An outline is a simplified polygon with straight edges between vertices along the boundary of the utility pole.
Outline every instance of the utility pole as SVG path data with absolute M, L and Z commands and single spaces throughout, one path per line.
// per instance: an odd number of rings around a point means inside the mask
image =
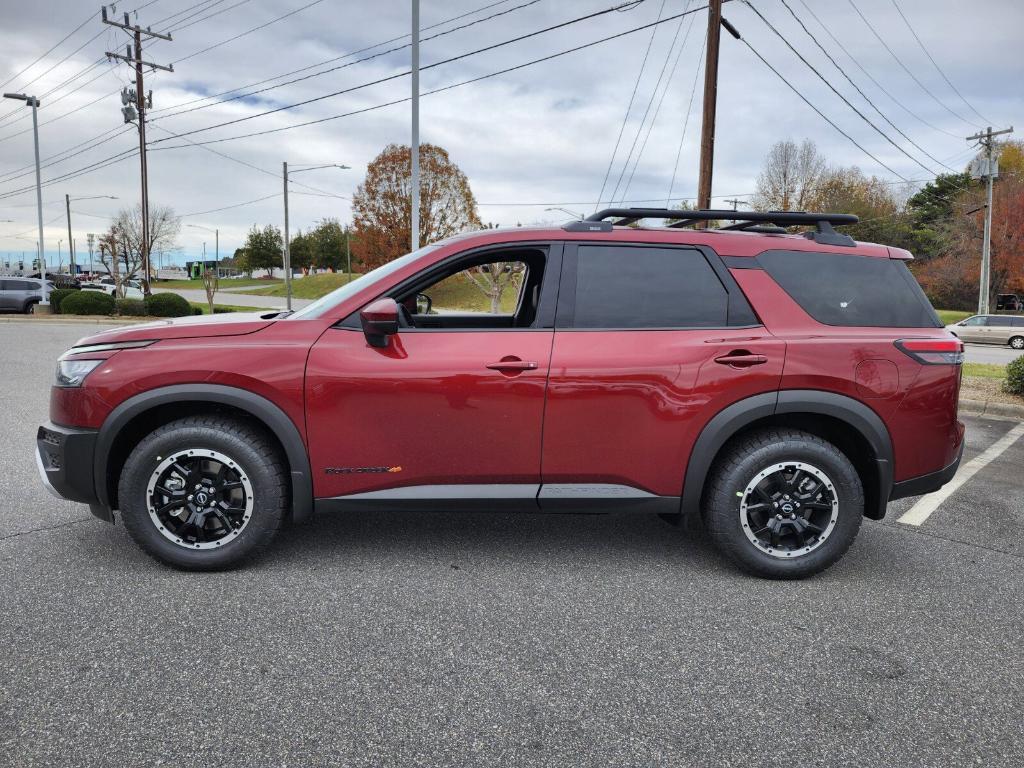
M 289 229 L 288 190 L 288 165 L 286 161 L 283 164 L 283 185 L 284 207 L 284 227 L 283 262 L 285 274 L 286 292 L 286 309 L 290 312 L 292 309 L 292 296 L 291 275 Z
M 717 96 L 718 69 L 720 42 L 720 29 L 723 25 L 733 37 L 740 40 L 740 34 L 729 22 L 722 17 L 722 0 L 709 0 L 702 124 L 700 152 L 697 209 L 709 209 L 711 205 Z M 707 227 L 707 222 L 698 222 L 697 227 Z
M 732 198 L 734 199 L 725 199 L 723 202 L 727 204 L 731 203 L 734 211 L 738 211 L 738 206 L 742 201 L 738 199 Z M 732 219 L 733 223 L 737 221 L 736 219 Z
M 3 97 L 25 102 L 32 110 L 34 142 L 36 187 L 37 196 L 38 238 L 37 248 L 39 255 L 39 261 L 41 281 L 41 300 L 35 311 L 46 314 L 51 312 L 49 300 L 49 291 L 47 286 L 45 258 L 44 254 L 43 225 L 39 141 L 37 111 L 40 105 L 40 101 L 37 97 L 24 94 L 10 93 L 4 93 Z
M 171 35 L 154 32 L 148 27 L 144 29 L 138 25 L 131 25 L 129 14 L 125 11 L 122 23 L 108 20 L 106 5 L 101 10 L 103 23 L 117 27 L 133 35 L 134 39 L 134 53 L 131 45 L 127 46 L 126 56 L 106 51 L 106 57 L 123 61 L 134 67 L 136 76 L 135 105 L 137 112 L 140 147 L 141 198 L 141 249 L 143 277 L 142 282 L 144 294 L 148 297 L 151 293 L 149 280 L 150 274 L 150 246 L 148 182 L 148 173 L 145 128 L 145 110 L 152 106 L 151 93 L 147 101 L 144 89 L 143 67 L 173 72 L 173 65 L 164 66 L 142 60 L 142 45 L 143 35 L 147 40 L 154 38 L 171 41 Z M 123 110 L 126 122 L 131 122 L 130 112 Z M 127 90 L 121 99 L 127 103 Z
M 979 293 L 978 314 L 987 314 L 989 310 L 990 278 L 990 257 L 993 189 L 993 179 L 997 172 L 995 165 L 993 137 L 1013 132 L 1013 126 L 995 132 L 989 125 L 986 131 L 967 137 L 966 141 L 977 141 L 984 149 L 984 172 L 978 175 L 986 178 L 986 200 L 984 226 L 982 259 L 979 286 Z
M 412 91 L 411 158 L 411 251 L 419 250 L 420 244 L 420 224 L 419 220 L 420 192 L 419 143 L 419 62 L 420 25 L 419 0 L 412 0 Z
M 87 244 L 89 255 L 89 272 L 91 275 L 93 271 L 94 246 L 95 244 L 95 233 L 87 233 Z
M 72 237 L 70 210 L 70 198 L 69 194 L 66 194 L 66 204 L 67 218 L 69 249 L 69 273 L 73 278 L 76 273 L 75 264 L 75 260 L 74 245 Z

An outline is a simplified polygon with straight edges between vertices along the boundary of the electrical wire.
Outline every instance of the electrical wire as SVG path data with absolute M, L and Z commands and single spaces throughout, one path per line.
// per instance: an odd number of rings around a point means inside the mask
M 982 120 L 988 123 L 992 122 L 978 112 L 978 110 L 969 102 L 949 79 L 918 35 L 916 31 L 907 18 L 895 0 L 891 0 L 894 7 L 917 42 L 928 58 L 947 84 L 966 106 L 978 116 Z
M 954 111 L 944 103 L 937 98 L 913 73 L 885 41 L 874 27 L 863 14 L 853 0 L 848 0 L 848 2 L 865 24 L 897 63 L 914 81 L 917 85 L 941 107 L 958 119 L 967 124 L 977 127 L 981 127 L 978 124 L 968 120 Z
M 758 9 L 748 0 L 742 0 L 802 62 L 834 93 L 865 122 L 896 149 L 931 175 L 936 175 L 932 169 L 922 163 L 918 159 L 911 155 L 873 123 L 872 121 L 841 93 L 802 55 L 776 27 L 762 15 Z
M 90 13 L 86 19 L 57 43 L 17 73 L 0 84 L 0 89 L 4 88 L 13 81 L 20 77 L 50 54 L 90 22 L 93 20 L 94 14 Z
M 703 59 L 707 41 L 707 31 L 704 38 L 698 57 L 698 62 L 695 69 L 693 82 L 691 92 L 678 147 L 674 165 L 668 194 L 666 198 L 666 208 L 670 208 L 670 203 L 678 170 L 680 158 L 683 147 L 692 109 L 696 87 L 703 65 Z M 731 197 L 738 197 L 738 195 L 732 195 Z
M 614 164 L 625 128 L 645 69 L 653 42 L 658 28 L 653 26 L 636 80 L 623 119 L 601 187 L 595 207 L 595 212 L 600 205 L 612 168 Z M 662 0 L 657 19 L 660 19 L 664 10 L 665 0 Z
M 956 171 L 935 157 L 914 141 L 888 118 L 852 79 L 820 42 L 816 36 L 809 30 L 802 20 L 794 11 L 786 0 L 779 0 L 819 49 L 826 56 L 836 69 L 874 110 L 874 111 L 907 141 L 935 163 L 951 171 Z

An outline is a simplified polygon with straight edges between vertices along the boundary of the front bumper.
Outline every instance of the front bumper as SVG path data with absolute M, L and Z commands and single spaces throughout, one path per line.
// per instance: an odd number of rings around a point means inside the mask
M 87 504 L 94 508 L 99 505 L 94 484 L 94 455 L 97 431 L 63 426 L 48 422 L 37 430 L 36 464 L 44 486 L 57 497 Z

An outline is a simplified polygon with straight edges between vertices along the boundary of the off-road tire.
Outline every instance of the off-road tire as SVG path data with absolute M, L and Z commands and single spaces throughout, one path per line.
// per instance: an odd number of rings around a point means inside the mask
M 794 429 L 775 428 L 756 431 L 738 438 L 726 447 L 712 468 L 704 494 L 702 510 L 706 530 L 717 549 L 744 571 L 761 577 L 777 579 L 794 579 L 806 577 L 825 570 L 841 558 L 855 539 L 863 517 L 864 505 L 863 487 L 855 467 L 836 446 L 812 434 Z M 769 555 L 753 543 L 744 531 L 741 519 L 741 500 L 749 483 L 763 471 L 786 462 L 802 462 L 817 468 L 832 481 L 838 503 L 837 517 L 827 538 L 811 551 L 785 558 Z
M 226 569 L 252 561 L 268 546 L 284 523 L 289 505 L 288 471 L 276 445 L 264 430 L 243 419 L 216 415 L 199 415 L 180 419 L 161 426 L 144 438 L 134 449 L 123 467 L 118 488 L 120 515 L 129 534 L 142 549 L 157 560 L 179 569 L 200 571 Z M 175 452 L 194 448 L 207 449 L 230 457 L 251 484 L 253 499 L 251 517 L 237 536 L 216 549 L 193 550 L 169 540 L 159 530 L 150 513 L 148 486 L 161 461 Z

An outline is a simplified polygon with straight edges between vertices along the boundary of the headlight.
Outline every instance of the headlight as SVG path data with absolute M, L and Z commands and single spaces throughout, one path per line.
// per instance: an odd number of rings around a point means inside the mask
M 92 370 L 104 362 L 104 360 L 59 360 L 56 375 L 56 386 L 63 387 L 80 387 L 85 379 Z

